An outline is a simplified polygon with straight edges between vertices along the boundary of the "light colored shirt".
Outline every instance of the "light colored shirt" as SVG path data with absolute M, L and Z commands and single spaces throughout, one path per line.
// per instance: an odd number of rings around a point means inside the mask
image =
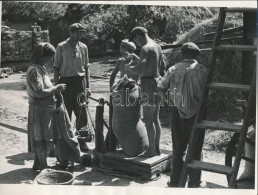
M 196 60 L 192 59 L 186 59 L 182 61 L 169 68 L 166 74 L 159 82 L 158 87 L 164 89 L 169 89 L 168 91 L 170 99 L 177 108 L 179 112 L 181 118 L 190 118 L 194 116 L 197 112 L 199 108 L 199 104 L 201 96 L 202 90 L 205 84 L 208 71 L 203 65 L 199 64 Z
M 82 76 L 85 76 L 85 70 L 89 64 L 88 51 L 88 49 L 86 45 L 81 42 L 78 42 L 78 43 L 74 49 L 69 42 L 68 38 L 66 41 L 59 43 L 56 49 L 55 60 L 54 65 L 53 67 L 60 71 L 60 77 Z
M 32 64 L 28 69 L 27 71 L 26 78 L 26 89 L 29 96 L 29 103 L 35 104 L 38 105 L 51 106 L 55 105 L 55 101 L 54 96 L 53 94 L 49 96 L 43 98 L 39 98 L 38 93 L 38 92 L 44 90 L 42 89 L 47 89 L 53 87 L 49 76 L 45 68 L 41 66 L 36 64 Z

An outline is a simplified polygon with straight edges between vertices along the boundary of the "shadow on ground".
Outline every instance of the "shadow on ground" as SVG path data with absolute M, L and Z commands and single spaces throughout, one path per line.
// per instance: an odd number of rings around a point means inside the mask
M 17 154 L 9 156 L 8 156 L 5 158 L 9 160 L 7 162 L 11 164 L 18 165 L 25 165 L 25 161 L 34 160 L 34 157 L 32 153 L 20 153 L 22 154 Z
M 21 184 L 23 183 L 28 184 L 32 184 L 33 182 L 33 181 L 38 174 L 39 173 L 35 171 L 30 168 L 21 168 L 23 169 L 19 169 L 8 172 L 0 175 L 0 184 Z
M 121 176 L 121 178 L 118 177 L 120 176 L 114 176 L 111 174 L 103 174 L 102 172 L 98 171 L 98 168 L 92 168 L 92 170 L 88 172 L 85 172 L 77 176 L 76 178 L 80 180 L 87 180 L 92 182 L 93 184 L 94 182 L 99 183 L 101 183 L 96 185 L 97 186 L 129 186 L 131 182 L 134 182 L 142 184 L 150 182 L 147 180 L 139 178 L 136 176 L 125 176 L 127 175 Z M 128 178 L 123 178 L 126 177 Z
M 17 91 L 26 90 L 26 85 L 24 81 L 20 81 L 22 82 L 18 82 L 4 83 L 0 84 L 0 89 L 9 90 L 13 90 Z
M 28 131 L 24 129 L 14 126 L 0 122 L 0 126 L 2 126 L 10 129 L 13 130 L 23 133 L 28 133 Z

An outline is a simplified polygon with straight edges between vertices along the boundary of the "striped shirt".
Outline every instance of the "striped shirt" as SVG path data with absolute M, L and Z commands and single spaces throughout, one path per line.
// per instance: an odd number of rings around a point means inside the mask
M 194 59 L 186 59 L 169 68 L 167 73 L 159 82 L 158 87 L 162 89 L 169 89 L 170 100 L 177 108 L 179 112 L 181 118 L 190 118 L 194 116 L 197 112 L 199 108 L 199 104 L 201 96 L 202 90 L 206 81 L 207 73 L 207 68 L 200 64 Z

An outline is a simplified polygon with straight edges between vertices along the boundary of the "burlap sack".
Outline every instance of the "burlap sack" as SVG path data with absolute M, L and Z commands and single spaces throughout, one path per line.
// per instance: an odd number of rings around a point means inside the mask
M 131 157 L 136 156 L 147 150 L 149 146 L 147 131 L 145 126 L 141 119 L 141 106 L 139 103 L 139 99 L 140 91 L 139 87 L 135 84 L 130 83 L 128 88 L 125 86 L 120 87 L 112 93 L 113 99 L 113 112 L 112 123 L 113 129 L 119 143 L 126 154 Z

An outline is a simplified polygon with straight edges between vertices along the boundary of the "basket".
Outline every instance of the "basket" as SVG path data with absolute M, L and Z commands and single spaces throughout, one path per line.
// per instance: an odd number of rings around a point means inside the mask
M 38 184 L 49 185 L 71 185 L 74 179 L 74 177 L 72 173 L 65 171 L 56 170 L 50 169 L 44 169 L 36 178 L 36 180 Z

